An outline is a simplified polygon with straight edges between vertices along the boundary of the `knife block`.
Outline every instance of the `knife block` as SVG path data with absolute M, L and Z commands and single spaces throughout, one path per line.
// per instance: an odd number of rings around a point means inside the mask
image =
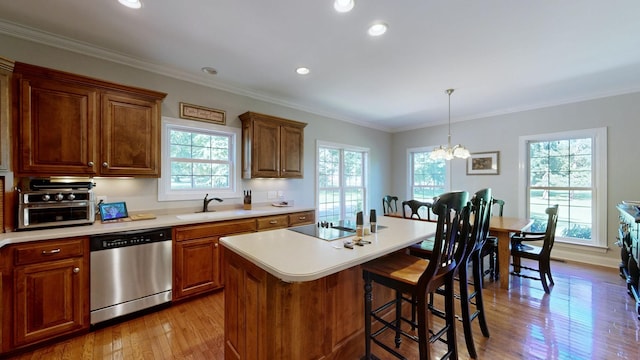
M 243 209 L 246 210 L 251 210 L 252 208 L 252 204 L 250 203 L 246 204 L 248 203 L 244 203 L 243 205 Z

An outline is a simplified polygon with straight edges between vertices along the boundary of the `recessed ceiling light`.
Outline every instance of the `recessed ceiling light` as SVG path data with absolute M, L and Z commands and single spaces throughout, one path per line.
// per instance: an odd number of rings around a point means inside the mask
M 204 67 L 200 69 L 205 73 L 212 75 L 216 75 L 217 74 L 217 70 L 211 67 Z
M 382 35 L 386 32 L 388 28 L 387 24 L 383 23 L 376 23 L 369 27 L 368 32 L 369 36 L 378 36 Z
M 300 67 L 296 69 L 296 73 L 300 75 L 306 75 L 310 73 L 310 69 L 305 67 Z
M 130 8 L 137 9 L 141 8 L 142 6 L 142 4 L 140 0 L 118 0 L 120 4 L 121 4 Z
M 355 4 L 354 5 L 354 0 L 335 0 L 334 3 L 334 9 L 338 12 L 345 13 L 343 12 L 348 12 L 352 10 Z

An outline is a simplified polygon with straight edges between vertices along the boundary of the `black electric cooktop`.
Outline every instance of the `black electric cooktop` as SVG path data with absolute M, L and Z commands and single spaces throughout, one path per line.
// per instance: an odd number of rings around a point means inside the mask
M 315 237 L 324 240 L 330 241 L 355 235 L 356 232 L 355 227 L 356 227 L 355 222 L 347 221 L 341 221 L 337 224 L 330 223 L 328 224 L 312 224 L 289 228 L 288 230 Z M 378 229 L 385 228 L 379 225 Z

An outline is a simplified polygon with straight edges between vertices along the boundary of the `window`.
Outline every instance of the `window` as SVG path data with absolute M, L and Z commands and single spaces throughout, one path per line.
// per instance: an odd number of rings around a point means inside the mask
M 447 161 L 443 160 L 436 160 L 430 159 L 431 148 L 415 148 L 413 149 L 408 149 L 408 153 L 410 180 L 409 198 L 421 201 L 430 201 L 435 197 L 446 192 L 448 181 L 447 173 L 448 167 Z
M 350 220 L 355 221 L 356 213 L 366 209 L 366 176 L 368 149 L 356 148 L 347 146 L 318 142 L 317 152 L 318 196 L 318 220 L 323 221 L 336 222 L 340 220 Z
M 559 204 L 559 215 L 556 233 L 556 240 L 560 241 L 586 245 L 606 247 L 606 128 L 521 137 L 521 161 L 527 165 L 521 167 L 520 181 L 525 184 L 521 189 L 526 189 L 524 195 L 526 207 L 526 216 L 535 220 L 531 231 L 545 231 L 547 216 L 544 209 L 555 204 Z
M 225 127 L 209 124 L 175 119 L 163 118 L 163 176 L 159 181 L 159 200 L 186 200 L 202 198 L 207 192 L 217 197 L 234 196 L 236 187 L 235 183 L 237 178 L 235 161 L 237 132 Z

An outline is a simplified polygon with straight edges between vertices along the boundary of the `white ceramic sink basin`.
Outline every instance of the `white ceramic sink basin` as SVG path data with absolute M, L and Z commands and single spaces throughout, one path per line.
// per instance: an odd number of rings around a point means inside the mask
M 264 210 L 248 210 L 239 209 L 235 210 L 228 210 L 211 212 L 203 213 L 195 213 L 175 215 L 179 220 L 208 220 L 224 218 L 228 218 L 236 216 L 251 216 L 258 215 L 264 212 Z

